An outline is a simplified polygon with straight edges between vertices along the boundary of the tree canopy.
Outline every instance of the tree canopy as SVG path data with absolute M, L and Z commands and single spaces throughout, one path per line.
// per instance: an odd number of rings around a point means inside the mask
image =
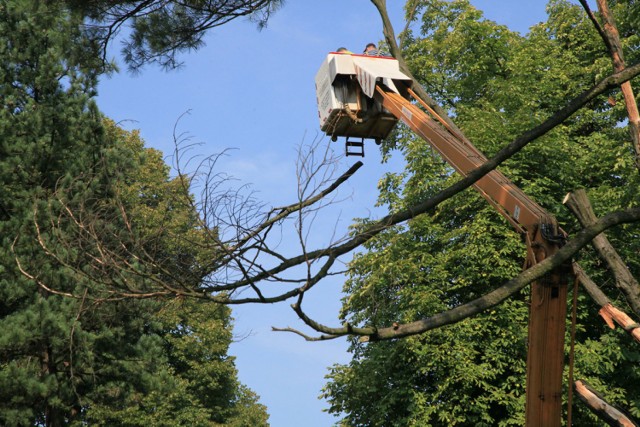
M 98 45 L 81 32 L 83 17 L 54 4 L 21 0 L 0 6 L 1 72 L 0 79 L 0 140 L 0 173 L 3 182 L 2 217 L 0 223 L 2 271 L 0 282 L 0 424 L 7 426 L 119 425 L 206 426 L 267 425 L 266 409 L 257 402 L 257 396 L 238 381 L 233 358 L 226 353 L 232 340 L 230 310 L 193 301 L 125 300 L 97 301 L 89 296 L 93 284 L 86 275 L 52 258 L 42 248 L 42 243 L 54 235 L 64 239 L 73 228 L 73 216 L 62 218 L 58 213 L 67 208 L 79 215 L 91 213 L 102 220 L 91 225 L 103 237 L 124 226 L 115 213 L 124 206 L 135 223 L 135 235 L 157 253 L 173 253 L 173 257 L 164 257 L 163 265 L 182 265 L 182 271 L 195 270 L 192 260 L 197 258 L 197 247 L 180 247 L 156 233 L 162 223 L 167 227 L 192 227 L 190 204 L 176 205 L 159 212 L 152 208 L 186 189 L 171 178 L 159 152 L 145 148 L 138 135 L 121 130 L 100 113 L 93 99 L 102 64 Z M 83 265 L 91 256 L 77 243 L 55 249 L 67 259 Z M 198 274 L 190 274 L 192 285 L 197 284 Z M 144 287 L 142 279 L 133 286 Z M 79 292 L 80 298 L 68 297 Z
M 64 20 L 43 23 L 54 32 L 33 46 L 46 60 L 10 59 L 4 114 L 19 124 L 3 128 L 28 162 L 9 159 L 3 168 L 10 196 L 1 203 L 10 238 L 16 237 L 13 256 L 21 270 L 7 289 L 7 301 L 19 301 L 24 312 L 56 302 L 62 309 L 60 337 L 79 336 L 77 314 L 84 304 L 124 304 L 131 313 L 159 311 L 165 299 L 190 300 L 194 320 L 203 316 L 223 326 L 213 337 L 168 307 L 162 316 L 147 317 L 157 328 L 134 322 L 117 326 L 135 330 L 126 339 L 165 340 L 164 351 L 129 340 L 120 347 L 148 360 L 163 360 L 162 369 L 137 378 L 122 398 L 133 404 L 108 413 L 118 422 L 131 422 L 130 412 L 152 407 L 169 414 L 180 406 L 176 396 L 159 394 L 146 380 L 171 371 L 176 389 L 184 390 L 196 409 L 190 416 L 205 418 L 233 414 L 265 420 L 253 396 L 237 386 L 223 354 L 181 345 L 194 338 L 224 349 L 229 314 L 198 305 L 204 301 L 217 304 L 272 303 L 295 298 L 293 309 L 307 326 L 322 335 L 315 336 L 287 327 L 310 341 L 352 336 L 353 362 L 333 368 L 324 393 L 344 425 L 521 425 L 523 418 L 527 310 L 532 303 L 525 286 L 579 255 L 574 272 L 589 294 L 580 296 L 575 325 L 575 373 L 597 387 L 605 398 L 639 416 L 638 379 L 632 367 L 640 355 L 627 335 L 638 331 L 637 323 L 617 320 L 626 330 L 608 331 L 596 314 L 617 307 L 636 316 L 640 314 L 640 287 L 633 277 L 638 275 L 638 173 L 640 153 L 637 106 L 629 81 L 639 75 L 636 28 L 639 14 L 636 1 L 599 1 L 598 15 L 584 2 L 550 1 L 549 19 L 523 36 L 485 19 L 467 0 L 406 2 L 408 25 L 398 44 L 382 0 L 371 0 L 381 14 L 386 42 L 404 71 L 414 78 L 417 96 L 439 114 L 454 132 L 464 132 L 490 159 L 460 179 L 427 143 L 402 127 L 381 148 L 385 156 L 403 156 L 406 170 L 381 179 L 379 204 L 388 208 L 388 216 L 358 220 L 349 234 L 321 248 L 308 248 L 305 221 L 317 214 L 331 194 L 359 168 L 359 163 L 336 179 L 328 178 L 333 162 L 317 149 L 301 154 L 298 201 L 270 209 L 239 192 L 225 189 L 225 178 L 214 172 L 215 157 L 190 174 L 179 168 L 173 180 L 162 166 L 130 177 L 131 159 L 106 143 L 110 134 L 90 99 L 102 62 L 98 50 L 129 19 L 133 27 L 126 58 L 134 68 L 153 61 L 172 68 L 177 51 L 198 47 L 203 30 L 247 13 L 270 13 L 280 2 L 237 3 L 225 13 L 198 9 L 204 2 L 71 2 Z M 557 219 L 572 238 L 556 253 L 521 273 L 527 248 L 490 206 L 468 187 L 497 166 Z M 335 273 L 338 258 L 362 248 L 349 265 L 341 327 L 321 325 L 303 311 L 304 296 L 325 277 Z M 66 399 L 49 401 L 38 414 L 58 420 L 83 411 L 71 380 L 63 391 Z M 584 188 L 598 215 L 595 219 L 574 218 L 561 203 L 565 192 Z M 222 401 L 202 400 L 200 377 L 216 380 L 219 373 L 230 386 Z M 279 252 L 274 241 L 291 223 L 301 251 L 292 255 Z M 53 342 L 38 345 L 42 378 L 65 370 L 52 362 Z M 7 31 L 31 41 L 33 18 L 8 19 Z M 595 424 L 595 417 L 584 408 L 575 414 L 576 423 Z M 196 370 L 197 355 L 220 362 L 208 369 Z M 65 352 L 69 342 L 59 338 L 57 351 Z M 203 191 L 195 196 L 188 192 L 199 182 Z M 45 49 L 58 39 L 56 55 Z M 113 317 L 112 308 L 92 315 Z M 607 230 L 607 245 L 595 242 Z M 86 17 L 101 25 L 86 28 Z M 613 325 L 613 314 L 602 314 Z M 68 368 L 67 379 L 78 376 Z M 105 185 L 115 180 L 125 185 Z

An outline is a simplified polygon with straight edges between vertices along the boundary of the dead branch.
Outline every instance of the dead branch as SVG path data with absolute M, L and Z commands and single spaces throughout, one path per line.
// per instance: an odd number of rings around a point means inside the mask
M 78 241 L 63 241 L 60 235 L 42 247 L 52 255 L 55 251 L 52 245 L 72 248 L 80 242 L 87 260 L 82 265 L 70 266 L 87 279 L 103 283 L 104 298 L 170 296 L 179 295 L 205 299 L 221 304 L 272 303 L 282 301 L 300 295 L 304 287 L 281 291 L 274 295 L 259 294 L 257 298 L 236 298 L 233 293 L 265 281 L 291 282 L 283 274 L 301 265 L 309 266 L 311 261 L 324 265 L 355 249 L 388 228 L 430 211 L 444 201 L 467 188 L 534 140 L 562 122 L 597 96 L 640 73 L 640 63 L 604 79 L 572 100 L 562 109 L 538 126 L 528 131 L 499 151 L 495 156 L 460 180 L 429 199 L 402 211 L 391 214 L 369 224 L 349 238 L 318 249 L 287 257 L 270 246 L 270 233 L 290 218 L 291 213 L 308 208 L 336 189 L 351 176 L 359 166 L 355 165 L 325 190 L 265 216 L 261 213 L 258 205 L 243 197 L 238 190 L 225 190 L 220 181 L 210 180 L 205 182 L 208 204 L 200 207 L 198 213 L 207 212 L 207 218 L 200 217 L 197 223 L 210 238 L 205 242 L 195 241 L 189 242 L 184 233 L 176 234 L 161 224 L 154 234 L 142 239 L 127 233 L 129 225 L 106 236 L 100 224 L 126 224 L 130 221 L 123 206 L 105 209 L 105 213 L 92 214 L 81 206 L 71 207 L 65 205 L 65 190 L 61 189 L 58 203 L 66 208 L 62 212 L 50 216 L 63 215 L 67 220 L 77 224 L 76 229 Z M 159 238 L 196 245 L 209 253 L 209 259 L 202 261 L 197 272 L 181 269 L 171 264 L 171 254 L 157 253 Z M 140 278 L 145 285 L 143 290 L 136 287 Z M 114 246 L 106 246 L 105 242 L 118 242 Z M 56 229 L 56 224 L 50 224 L 51 231 Z M 198 285 L 193 286 L 196 272 Z M 304 281 L 313 276 L 305 273 Z M 56 262 L 67 262 L 58 256 Z M 75 210 L 80 212 L 76 219 Z M 267 259 L 259 258 L 262 253 Z
M 274 247 L 281 238 L 277 236 L 274 243 L 270 235 L 298 214 L 296 229 L 303 258 L 306 253 L 306 232 L 303 228 L 304 219 L 336 200 L 326 200 L 363 165 L 359 161 L 337 179 L 333 179 L 336 159 L 330 156 L 328 147 L 319 157 L 315 140 L 307 154 L 300 153 L 299 178 L 299 197 L 298 202 L 260 214 L 260 208 L 237 190 L 227 190 L 228 178 L 208 171 L 198 173 L 204 164 L 213 169 L 218 156 L 208 163 L 206 159 L 197 166 L 194 175 L 189 177 L 178 167 L 177 187 L 182 189 L 169 194 L 172 204 L 186 206 L 194 215 L 194 229 L 187 232 L 180 226 L 174 230 L 170 217 L 157 219 L 151 230 L 136 217 L 120 196 L 113 201 L 101 201 L 105 205 L 97 208 L 94 202 L 76 201 L 71 204 L 66 188 L 57 188 L 55 201 L 49 204 L 48 212 L 33 211 L 33 227 L 35 238 L 42 250 L 53 262 L 76 273 L 80 279 L 99 284 L 90 293 L 89 299 L 139 298 L 184 296 L 203 299 L 222 304 L 269 303 L 279 302 L 304 293 L 325 277 L 334 274 L 331 269 L 337 257 L 327 251 L 319 256 L 303 259 L 308 272 L 302 277 L 292 278 L 279 274 L 302 263 L 298 257 L 293 261 Z M 54 289 L 29 272 L 16 253 L 16 261 L 23 274 L 48 292 L 73 297 L 80 297 L 66 290 Z M 176 262 L 183 253 L 181 248 L 198 247 L 209 255 L 208 259 L 188 260 L 184 263 Z M 204 178 L 203 203 L 196 203 L 185 185 L 194 183 L 194 176 Z M 257 286 L 260 281 L 295 285 L 284 292 L 279 285 L 274 296 Z M 252 289 L 257 297 L 239 297 L 243 289 Z M 174 133 L 177 145 L 189 140 Z M 265 267 L 268 263 L 285 266 L 282 270 Z M 167 245 L 175 245 L 174 253 L 166 251 Z M 176 151 L 175 160 L 180 163 L 180 153 Z M 327 247 L 331 247 L 336 243 L 332 240 Z M 64 226 L 69 230 L 59 233 Z
M 526 270 L 496 289 L 472 301 L 445 312 L 439 313 L 429 318 L 423 319 L 410 323 L 381 328 L 369 327 L 359 328 L 348 324 L 342 327 L 334 328 L 322 325 L 307 316 L 298 305 L 293 307 L 296 312 L 303 322 L 316 331 L 332 336 L 359 335 L 362 341 L 375 341 L 399 338 L 422 333 L 444 326 L 455 323 L 479 313 L 500 303 L 535 280 L 539 279 L 570 259 L 596 236 L 608 228 L 625 223 L 640 221 L 640 208 L 631 208 L 626 210 L 609 214 L 601 218 L 595 223 L 582 230 L 554 255 Z
M 636 427 L 639 425 L 627 415 L 604 400 L 604 398 L 592 388 L 589 384 L 582 380 L 578 380 L 574 384 L 575 389 L 579 397 L 589 408 L 597 416 L 611 426 L 630 427 Z
M 337 338 L 337 336 L 321 335 L 317 337 L 313 337 L 303 333 L 300 331 L 293 328 L 289 327 L 282 328 L 272 327 L 272 332 L 290 332 L 300 336 L 306 340 L 310 342 L 321 341 L 331 340 L 332 339 Z
M 209 237 L 205 243 L 198 239 L 186 242 L 205 250 L 209 255 L 208 260 L 200 260 L 197 271 L 192 271 L 192 266 L 178 266 L 172 263 L 171 255 L 159 252 L 161 239 L 185 243 L 184 233 L 176 234 L 162 223 L 152 236 L 133 236 L 126 209 L 119 205 L 116 216 L 110 210 L 106 217 L 92 216 L 81 206 L 65 206 L 64 191 L 60 191 L 59 203 L 64 207 L 62 215 L 76 225 L 78 238 L 84 251 L 83 264 L 74 264 L 55 253 L 55 245 L 70 248 L 78 242 L 64 241 L 53 232 L 48 242 L 38 231 L 42 247 L 55 261 L 74 269 L 84 278 L 102 283 L 103 298 L 189 296 L 223 304 L 270 303 L 282 301 L 302 294 L 330 272 L 329 267 L 341 256 L 357 248 L 388 228 L 430 211 L 443 201 L 464 190 L 533 141 L 561 123 L 597 96 L 640 74 L 640 63 L 605 78 L 578 96 L 544 122 L 525 133 L 502 149 L 491 159 L 448 188 L 426 201 L 371 223 L 350 237 L 315 250 L 307 250 L 298 224 L 299 239 L 302 244 L 302 253 L 292 256 L 281 253 L 273 246 L 271 234 L 280 227 L 296 213 L 300 222 L 303 210 L 311 209 L 350 177 L 360 165 L 355 165 L 340 178 L 326 187 L 285 207 L 262 214 L 261 205 L 237 191 L 224 189 L 228 179 L 213 172 L 216 158 L 206 164 L 203 205 L 190 202 L 200 215 L 195 224 Z M 393 31 L 386 13 L 384 0 L 371 0 L 381 13 L 390 47 L 402 64 L 402 56 L 393 38 Z M 275 296 L 258 287 L 261 282 L 300 283 L 304 285 L 283 290 L 278 287 Z M 124 228 L 106 236 L 99 223 L 124 223 Z M 304 277 L 292 278 L 284 276 L 302 265 L 307 265 Z M 244 289 L 252 289 L 257 297 L 238 297 Z M 181 183 L 193 185 L 193 178 L 180 173 Z M 489 294 L 482 304 L 495 304 L 491 300 L 495 295 Z M 437 105 L 431 108 L 446 118 L 444 112 Z M 57 227 L 53 223 L 48 226 L 54 231 Z M 74 209 L 82 213 L 74 217 Z M 183 201 L 190 199 L 185 192 Z

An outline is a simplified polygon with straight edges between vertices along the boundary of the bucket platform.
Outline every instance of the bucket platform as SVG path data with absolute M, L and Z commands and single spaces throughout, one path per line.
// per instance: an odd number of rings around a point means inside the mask
M 374 99 L 375 85 L 380 82 L 395 92 L 404 95 L 400 91 L 411 86 L 412 80 L 400 71 L 398 61 L 391 57 L 350 54 L 331 52 L 324 60 L 315 78 L 319 118 L 321 130 L 335 141 L 339 137 L 346 137 L 349 142 L 356 138 L 372 139 L 379 143 L 388 136 L 399 120 L 382 107 L 380 103 Z

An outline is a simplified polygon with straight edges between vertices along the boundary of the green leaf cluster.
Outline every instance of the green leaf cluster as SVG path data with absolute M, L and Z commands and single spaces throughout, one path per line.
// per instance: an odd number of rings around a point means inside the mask
M 601 78 L 611 73 L 611 62 L 600 38 L 580 7 L 564 0 L 553 0 L 547 5 L 548 19 L 523 36 L 484 18 L 467 0 L 417 2 L 419 29 L 408 32 L 404 54 L 415 77 L 446 110 L 473 143 L 489 156 L 527 130 L 533 128 Z M 353 360 L 348 365 L 336 365 L 330 371 L 324 393 L 331 405 L 330 412 L 342 417 L 341 426 L 524 425 L 528 296 L 525 290 L 487 313 L 419 336 L 392 342 L 352 343 Z M 381 327 L 418 320 L 450 309 L 487 293 L 520 272 L 526 251 L 521 241 L 506 222 L 471 188 L 444 202 L 429 213 L 380 234 L 365 246 L 366 251 L 354 256 L 345 290 L 342 318 L 354 325 Z M 569 233 L 580 227 L 561 203 L 565 193 L 576 188 L 587 188 L 598 214 L 638 204 L 638 175 L 634 169 L 620 92 L 615 91 L 596 100 L 503 164 L 499 169 L 542 206 L 554 214 Z M 638 348 L 624 333 L 609 331 L 597 316 L 597 308 L 588 298 L 580 297 L 576 354 L 576 377 L 601 386 L 605 397 L 636 414 L 639 410 Z M 457 180 L 452 169 L 424 142 L 401 127 L 393 144 L 383 148 L 386 156 L 401 155 L 407 164 L 403 172 L 384 175 L 379 184 L 379 203 L 393 213 L 421 202 Z M 637 225 L 615 229 L 608 234 L 637 277 L 639 271 Z M 630 19 L 637 16 L 637 2 L 614 2 L 630 58 L 638 55 L 637 36 L 629 28 Z M 589 248 L 581 253 L 581 260 L 599 283 L 611 283 L 612 279 Z M 574 422 L 580 425 L 599 425 L 583 406 L 574 411 Z M 610 297 L 627 309 L 614 291 Z

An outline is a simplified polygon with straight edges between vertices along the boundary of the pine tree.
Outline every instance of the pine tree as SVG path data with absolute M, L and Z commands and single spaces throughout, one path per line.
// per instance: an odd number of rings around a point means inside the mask
M 91 215 L 93 228 L 107 239 L 126 225 L 118 214 L 118 201 L 132 205 L 136 224 L 145 224 L 144 213 L 167 220 L 169 226 L 189 229 L 189 203 L 167 210 L 154 210 L 153 203 L 182 188 L 171 180 L 158 152 L 145 149 L 136 134 L 128 134 L 103 118 L 93 101 L 98 76 L 104 71 L 98 46 L 81 32 L 83 18 L 54 3 L 20 0 L 0 5 L 0 102 L 0 174 L 2 181 L 0 232 L 2 240 L 0 286 L 0 425 L 14 426 L 112 425 L 116 424 L 177 426 L 266 425 L 267 414 L 255 395 L 238 383 L 233 359 L 226 355 L 231 338 L 230 311 L 194 303 L 180 306 L 147 300 L 103 301 L 87 298 L 69 298 L 62 293 L 82 294 L 98 284 L 85 278 L 82 273 L 65 267 L 65 259 L 89 266 L 91 255 L 77 238 L 74 245 L 56 246 L 56 258 L 47 253 L 41 245 L 73 240 L 78 234 L 70 215 L 60 215 L 68 208 L 76 215 Z M 164 267 L 187 271 L 194 268 L 195 249 L 182 248 L 182 256 L 163 259 Z M 139 227 L 135 235 L 173 254 L 173 242 Z M 129 278 L 136 287 L 145 285 L 135 273 Z M 144 198 L 138 190 L 144 186 L 151 188 Z M 195 270 L 192 277 L 196 287 L 199 276 Z M 127 193 L 129 199 L 115 197 Z M 181 219 L 172 222 L 171 214 Z
M 83 333 L 76 319 L 84 308 L 79 302 L 51 295 L 20 273 L 15 258 L 29 261 L 29 267 L 40 278 L 59 283 L 66 289 L 75 286 L 71 280 L 39 254 L 33 230 L 34 212 L 48 207 L 47 200 L 58 185 L 70 185 L 69 199 L 91 193 L 91 182 L 83 182 L 78 177 L 91 174 L 100 157 L 103 139 L 100 114 L 90 100 L 99 70 L 95 68 L 95 50 L 78 32 L 78 19 L 42 2 L 16 1 L 0 5 L 1 71 L 0 87 L 2 104 L 0 120 L 0 173 L 3 185 L 2 205 L 5 216 L 0 224 L 2 240 L 1 328 L 0 352 L 2 359 L 0 378 L 3 410 L 0 414 L 0 422 L 5 425 L 31 425 L 35 423 L 50 426 L 61 426 L 81 412 L 81 403 L 78 398 L 78 376 L 82 375 L 81 362 L 90 356 L 79 351 L 83 342 L 92 338 Z

